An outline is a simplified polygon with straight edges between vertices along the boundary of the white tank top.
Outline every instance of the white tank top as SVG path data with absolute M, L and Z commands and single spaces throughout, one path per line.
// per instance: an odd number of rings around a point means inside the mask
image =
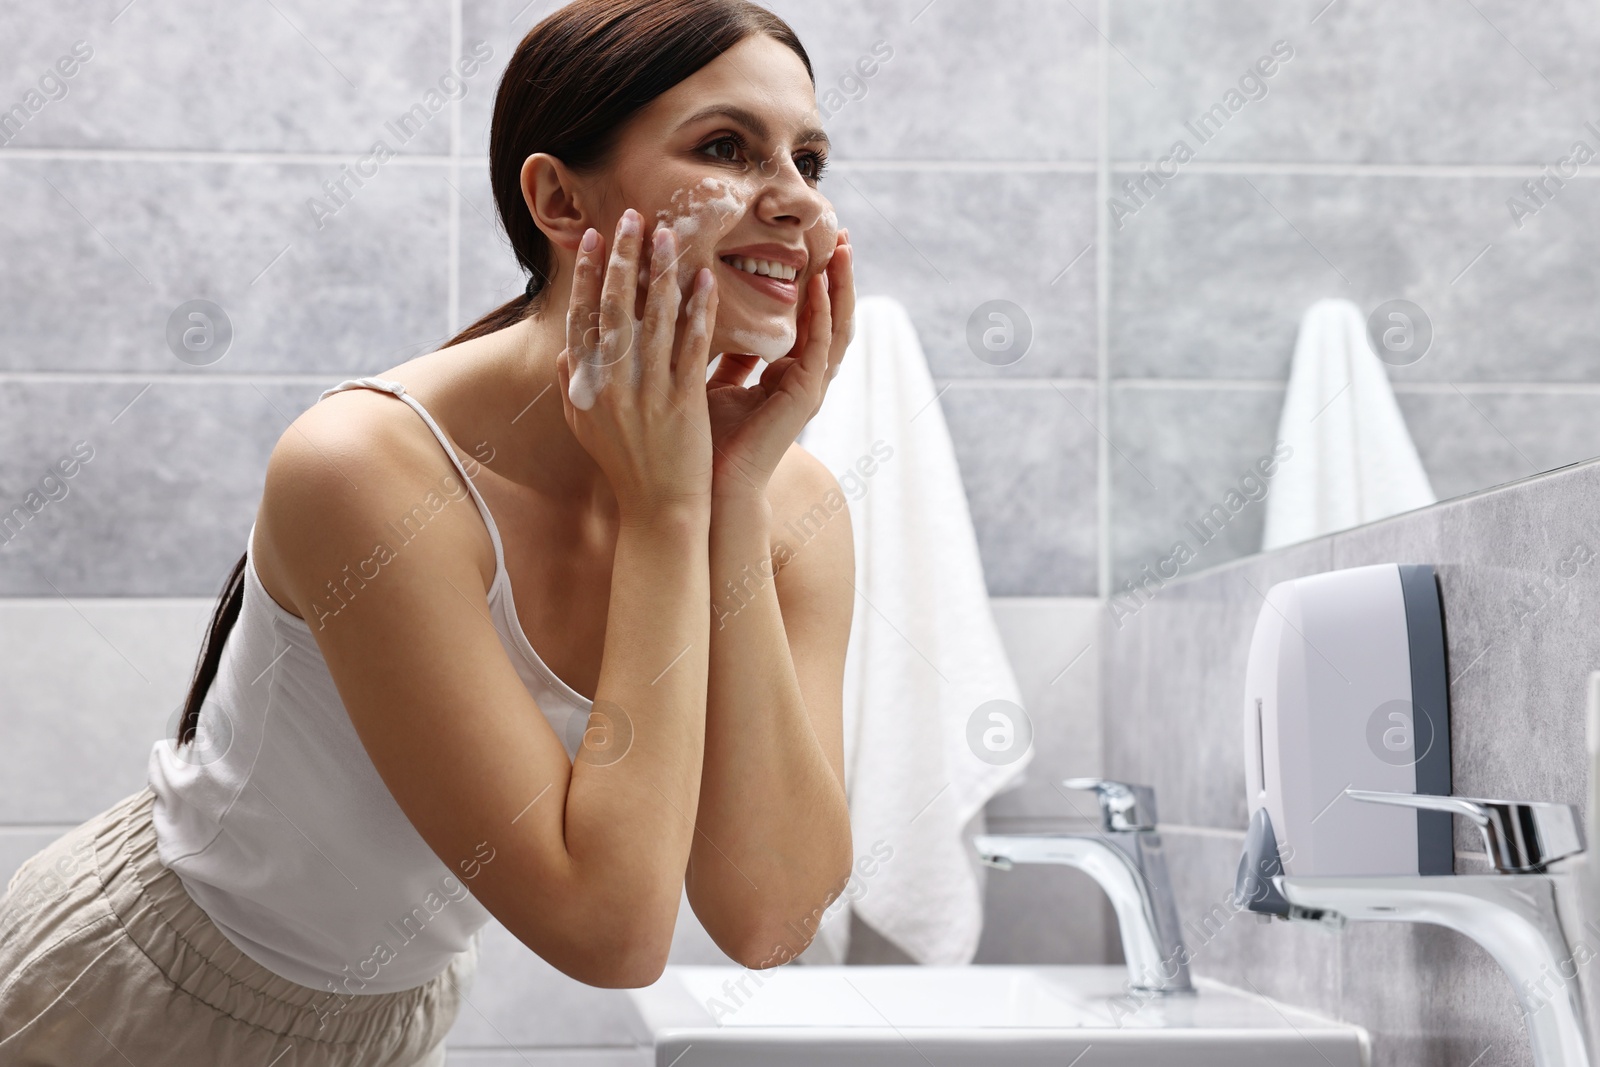
M 202 707 L 195 741 L 179 749 L 171 738 L 155 743 L 148 765 L 159 856 L 230 941 L 249 957 L 291 982 L 344 995 L 394 992 L 423 984 L 442 972 L 491 916 L 470 893 L 471 882 L 499 843 L 490 840 L 470 855 L 442 863 L 414 828 L 378 775 L 349 719 L 309 625 L 271 600 L 247 558 L 241 613 L 224 646 L 216 678 Z M 501 540 L 493 518 L 447 438 L 421 404 L 398 383 L 370 377 L 345 381 L 318 397 L 356 386 L 386 391 L 409 404 L 435 434 L 468 488 L 493 541 L 496 570 L 487 598 L 494 627 L 516 671 L 572 758 L 592 703 L 562 682 L 531 647 L 517 618 Z

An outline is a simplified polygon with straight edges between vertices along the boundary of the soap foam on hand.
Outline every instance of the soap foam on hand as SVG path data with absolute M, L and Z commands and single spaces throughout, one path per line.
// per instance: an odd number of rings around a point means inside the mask
M 569 381 L 568 398 L 576 409 L 587 411 L 592 408 L 600 392 L 611 381 L 618 363 L 627 363 L 629 384 L 637 384 L 641 375 L 640 347 L 641 321 L 631 320 L 629 326 L 624 328 L 628 336 L 621 357 L 605 361 L 604 352 L 621 347 L 618 335 L 625 331 L 614 328 L 602 329 L 600 345 L 580 351 Z

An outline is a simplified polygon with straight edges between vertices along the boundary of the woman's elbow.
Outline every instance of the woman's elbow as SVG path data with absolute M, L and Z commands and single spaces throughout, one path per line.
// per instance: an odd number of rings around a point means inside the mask
M 600 988 L 638 988 L 654 984 L 662 975 L 668 963 L 669 936 L 667 948 L 650 943 L 625 946 L 618 948 L 594 946 L 582 950 L 566 965 L 558 968 L 570 977 L 585 984 Z
M 587 985 L 602 988 L 638 988 L 652 984 L 660 978 L 667 965 L 673 934 L 673 923 L 637 918 L 630 921 L 591 915 L 569 927 L 572 932 L 553 945 L 547 938 L 520 939 L 549 963 L 568 976 Z

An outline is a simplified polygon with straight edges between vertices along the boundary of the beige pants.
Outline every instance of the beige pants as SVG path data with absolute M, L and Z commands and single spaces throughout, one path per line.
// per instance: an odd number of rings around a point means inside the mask
M 339 997 L 295 983 L 269 971 L 234 948 L 158 858 L 151 814 L 154 795 L 145 788 L 73 830 L 22 865 L 0 901 L 0 1065 L 7 1067 L 83 1067 L 87 1065 L 247 1067 L 444 1067 L 444 1042 L 477 967 L 477 941 L 442 974 L 425 985 L 396 993 Z

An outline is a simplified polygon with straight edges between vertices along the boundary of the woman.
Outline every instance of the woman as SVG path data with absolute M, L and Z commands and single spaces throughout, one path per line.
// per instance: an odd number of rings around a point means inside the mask
M 71 832 L 22 867 L 0 907 L 0 1061 L 8 1064 L 163 1063 L 293 1065 L 438 1063 L 490 916 L 564 973 L 596 986 L 646 985 L 662 973 L 682 892 L 721 949 L 750 968 L 776 965 L 801 952 L 849 873 L 850 841 L 842 771 L 841 689 L 853 580 L 849 520 L 811 521 L 837 482 L 792 441 L 817 409 L 849 338 L 854 300 L 850 248 L 819 185 L 825 155 L 808 56 L 783 21 L 745 0 L 577 0 L 534 27 L 512 58 L 496 100 L 490 150 L 493 190 L 510 241 L 531 278 L 525 293 L 471 326 L 441 350 L 327 391 L 277 442 L 251 538 L 217 608 L 178 735 L 152 751 L 149 787 Z M 776 535 L 799 520 L 807 540 L 786 546 Z

